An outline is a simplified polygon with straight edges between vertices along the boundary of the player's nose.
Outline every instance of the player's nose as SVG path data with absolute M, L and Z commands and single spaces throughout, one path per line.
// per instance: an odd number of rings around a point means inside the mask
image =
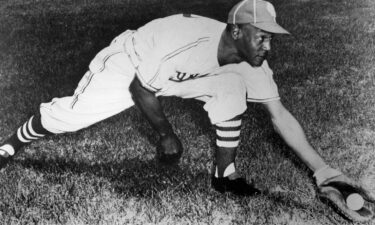
M 263 48 L 262 49 L 266 51 L 270 51 L 271 49 L 271 43 L 268 41 L 263 43 Z

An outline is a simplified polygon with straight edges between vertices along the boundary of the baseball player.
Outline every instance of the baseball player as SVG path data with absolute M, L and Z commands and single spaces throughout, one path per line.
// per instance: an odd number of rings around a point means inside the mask
M 214 189 L 220 192 L 231 192 L 238 195 L 251 195 L 261 192 L 238 175 L 235 166 L 235 156 L 239 141 L 242 120 L 241 115 L 245 112 L 248 102 L 257 102 L 263 104 L 269 113 L 275 129 L 291 148 L 314 173 L 318 187 L 329 186 L 332 181 L 355 187 L 367 201 L 374 201 L 373 197 L 365 190 L 339 171 L 328 166 L 308 142 L 301 127 L 294 117 L 286 110 L 280 100 L 277 87 L 273 79 L 273 73 L 266 60 L 267 55 L 271 48 L 271 40 L 274 34 L 289 34 L 286 30 L 276 23 L 276 13 L 272 4 L 262 0 L 243 0 L 234 6 L 229 13 L 227 23 L 195 15 L 180 14 L 154 20 L 136 30 L 128 30 L 116 37 L 109 46 L 100 51 L 91 62 L 88 70 L 79 83 L 73 95 L 54 99 L 50 102 L 40 104 L 40 111 L 19 127 L 15 133 L 0 146 L 0 166 L 4 166 L 24 145 L 48 135 L 77 131 L 121 112 L 126 109 L 135 105 L 140 109 L 160 136 L 158 147 L 161 162 L 177 162 L 182 152 L 182 145 L 163 112 L 157 96 L 175 96 L 183 98 L 193 98 L 204 102 L 204 107 L 212 124 L 216 129 L 216 148 L 214 168 L 211 182 Z M 357 213 L 355 219 L 368 219 L 369 215 Z

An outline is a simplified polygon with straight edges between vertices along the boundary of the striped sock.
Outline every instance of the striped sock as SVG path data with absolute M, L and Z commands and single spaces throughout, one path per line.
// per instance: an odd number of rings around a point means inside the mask
M 24 146 L 49 134 L 51 134 L 49 131 L 45 130 L 41 124 L 40 118 L 39 116 L 35 117 L 33 116 L 21 126 L 18 128 L 16 133 L 11 136 L 8 140 L 6 140 L 4 144 L 0 146 L 0 155 L 3 156 L 9 155 L 11 156 L 15 154 L 20 148 Z
M 242 120 L 237 117 L 233 119 L 228 121 L 222 122 L 216 125 L 216 143 L 218 147 L 229 148 L 234 148 L 238 147 L 239 144 L 241 127 Z
M 233 161 L 227 162 L 223 164 L 226 164 L 225 169 L 223 172 L 223 177 L 226 177 L 232 174 L 236 171 L 234 163 L 235 151 L 239 144 L 240 139 L 241 123 L 242 123 L 241 116 L 238 116 L 230 120 L 220 123 L 216 125 L 216 144 L 218 148 L 220 148 L 223 153 L 223 150 L 228 152 L 233 157 Z M 216 165 L 215 177 L 219 177 L 219 170 Z M 219 162 L 216 163 L 219 164 Z

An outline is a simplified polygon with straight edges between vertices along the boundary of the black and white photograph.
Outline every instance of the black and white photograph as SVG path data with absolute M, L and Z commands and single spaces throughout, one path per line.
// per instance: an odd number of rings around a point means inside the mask
M 144 225 L 326 225 L 375 224 L 375 0 L 365 0 L 98 0 L 0 0 L 0 224 L 9 225 Z

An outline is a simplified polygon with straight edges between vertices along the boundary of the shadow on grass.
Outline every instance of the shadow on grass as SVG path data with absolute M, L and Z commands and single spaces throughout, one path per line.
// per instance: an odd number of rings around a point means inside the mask
M 275 158 L 275 163 L 279 164 L 282 159 L 290 160 L 293 164 L 298 170 L 302 170 L 309 171 L 309 175 L 313 175 L 308 168 L 286 143 L 281 137 L 274 129 L 270 116 L 262 105 L 258 103 L 247 103 L 248 107 L 246 112 L 243 118 L 243 128 L 241 131 L 242 138 L 245 140 L 241 143 L 244 145 L 242 148 L 248 148 L 253 151 L 247 151 L 247 149 L 241 153 L 239 153 L 243 155 L 243 158 L 252 158 L 260 161 L 264 160 L 268 160 L 266 155 L 270 155 Z M 269 162 L 270 166 L 269 170 L 273 170 L 272 166 L 272 162 Z M 270 153 L 269 150 L 273 150 Z M 247 139 L 246 141 L 245 136 Z
M 39 171 L 45 174 L 72 174 L 79 175 L 83 174 L 88 177 L 92 176 L 105 179 L 109 181 L 116 192 L 130 196 L 149 198 L 154 197 L 156 193 L 164 191 L 178 191 L 178 193 L 187 193 L 192 192 L 208 180 L 210 176 L 205 172 L 193 174 L 188 170 L 182 169 L 178 166 L 171 166 L 163 165 L 154 160 L 144 161 L 138 158 L 127 159 L 119 163 L 114 163 L 90 165 L 85 163 L 71 161 L 67 162 L 63 159 L 51 160 L 37 159 L 39 160 L 28 159 L 20 161 L 14 161 L 14 163 L 21 163 L 22 167 Z

